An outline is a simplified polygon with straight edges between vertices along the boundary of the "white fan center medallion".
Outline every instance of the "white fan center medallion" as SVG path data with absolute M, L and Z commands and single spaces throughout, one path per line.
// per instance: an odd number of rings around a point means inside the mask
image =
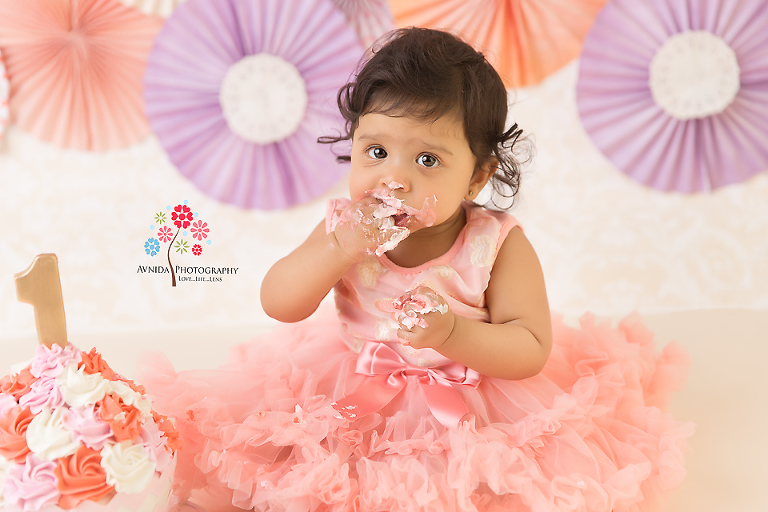
M 286 138 L 297 130 L 304 117 L 308 100 L 305 82 L 295 66 L 278 56 L 266 53 L 247 56 L 238 61 L 228 69 L 223 80 L 219 97 L 225 119 L 233 132 L 246 140 L 263 145 L 277 142 Z
M 707 31 L 686 31 L 672 36 L 660 47 L 651 62 L 649 72 L 649 85 L 655 102 L 670 115 L 681 120 L 701 118 L 720 113 L 733 101 L 740 87 L 740 71 L 735 52 L 723 39 Z

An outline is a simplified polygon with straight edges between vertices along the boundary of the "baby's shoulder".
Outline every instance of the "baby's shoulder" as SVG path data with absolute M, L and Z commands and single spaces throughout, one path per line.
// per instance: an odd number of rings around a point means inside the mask
M 517 219 L 507 212 L 491 210 L 473 203 L 468 203 L 467 214 L 467 221 L 465 241 L 470 242 L 479 237 L 487 237 L 494 241 L 493 245 L 498 249 L 501 245 L 511 229 L 515 227 L 522 227 Z

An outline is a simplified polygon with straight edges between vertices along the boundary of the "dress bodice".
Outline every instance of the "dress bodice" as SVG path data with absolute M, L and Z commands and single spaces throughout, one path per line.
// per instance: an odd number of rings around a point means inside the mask
M 335 300 L 342 327 L 344 342 L 357 353 L 366 341 L 377 341 L 386 343 L 410 364 L 426 367 L 444 364 L 450 361 L 432 349 L 418 350 L 401 345 L 396 335 L 398 325 L 391 315 L 376 307 L 385 301 L 389 302 L 418 285 L 428 286 L 444 297 L 453 311 L 463 317 L 488 322 L 489 314 L 485 302 L 485 294 L 496 255 L 509 231 L 519 224 L 515 218 L 505 213 L 491 211 L 465 201 L 466 224 L 450 249 L 444 254 L 419 266 L 411 268 L 400 267 L 389 260 L 385 254 L 379 257 L 373 255 L 351 267 L 335 287 Z M 326 219 L 326 230 L 332 231 L 343 209 L 350 204 L 350 200 L 336 199 L 329 203 Z

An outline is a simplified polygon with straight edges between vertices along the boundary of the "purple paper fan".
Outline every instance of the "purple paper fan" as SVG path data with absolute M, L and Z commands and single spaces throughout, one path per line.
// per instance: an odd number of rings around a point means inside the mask
M 328 0 L 188 0 L 177 7 L 160 32 L 148 60 L 145 81 L 146 112 L 151 126 L 174 165 L 200 189 L 214 198 L 243 207 L 267 209 L 284 208 L 309 200 L 323 193 L 341 178 L 347 169 L 338 164 L 330 147 L 316 143 L 318 136 L 338 133 L 344 126 L 335 101 L 338 90 L 350 77 L 364 51 L 341 11 Z
M 748 0 L 700 0 L 684 2 L 672 0 L 613 0 L 601 11 L 585 41 L 577 86 L 577 104 L 583 125 L 595 144 L 617 168 L 638 182 L 660 190 L 690 193 L 708 190 L 742 181 L 768 168 L 768 2 Z

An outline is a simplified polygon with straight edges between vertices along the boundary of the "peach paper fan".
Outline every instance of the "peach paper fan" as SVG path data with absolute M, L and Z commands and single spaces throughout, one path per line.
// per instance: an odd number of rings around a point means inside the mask
M 99 151 L 128 146 L 141 140 L 151 133 L 144 114 L 142 98 L 142 79 L 146 61 L 154 39 L 162 24 L 162 18 L 146 15 L 115 0 L 0 0 L 0 45 L 3 49 L 10 83 L 10 117 L 18 127 L 45 141 L 67 148 Z
M 4 65 L 2 52 L 0 52 L 0 139 L 2 139 L 6 124 L 7 124 L 9 116 L 9 109 L 8 107 L 10 86 L 6 70 Z
M 146 14 L 160 16 L 166 18 L 171 15 L 176 7 L 185 0 L 120 0 L 123 4 L 133 7 Z
M 607 0 L 389 0 L 398 27 L 417 26 L 446 30 L 458 35 L 477 49 L 483 52 L 502 77 L 507 87 L 522 87 L 534 85 L 579 55 L 583 41 L 596 16 Z

